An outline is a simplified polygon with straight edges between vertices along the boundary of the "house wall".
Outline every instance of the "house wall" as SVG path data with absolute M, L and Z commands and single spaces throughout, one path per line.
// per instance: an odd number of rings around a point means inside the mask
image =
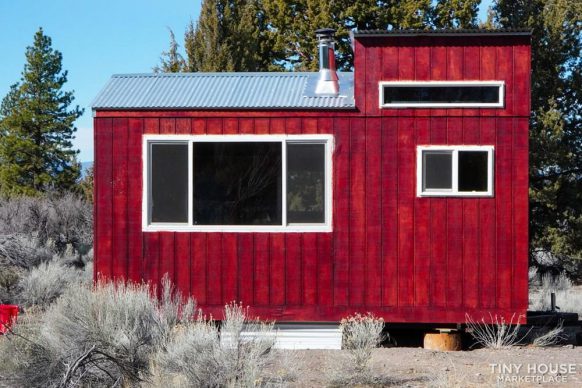
M 157 284 L 166 272 L 184 293 L 194 296 L 203 310 L 220 318 L 223 304 L 236 300 L 250 306 L 253 313 L 280 321 L 336 321 L 353 312 L 372 312 L 390 322 L 465 322 L 465 312 L 478 319 L 492 314 L 524 314 L 527 308 L 529 51 L 528 39 L 512 37 L 489 39 L 475 37 L 473 46 L 463 44 L 469 39 L 454 38 L 395 40 L 394 47 L 388 38 L 356 40 L 356 101 L 359 111 L 332 112 L 140 111 L 97 111 L 95 119 L 95 271 L 107 278 L 143 279 Z M 333 162 L 333 231 L 329 233 L 245 233 L 141 232 L 142 133 L 208 134 L 334 134 L 335 143 Z M 494 145 L 494 198 L 416 198 L 416 144 L 475 144 Z M 378 81 L 401 79 L 500 79 L 506 81 L 506 107 L 502 109 L 378 109 Z

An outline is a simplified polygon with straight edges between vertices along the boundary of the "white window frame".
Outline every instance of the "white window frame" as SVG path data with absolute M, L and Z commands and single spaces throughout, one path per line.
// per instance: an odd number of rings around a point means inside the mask
M 332 232 L 332 195 L 332 159 L 334 144 L 333 135 L 317 134 L 291 135 L 163 135 L 149 134 L 142 137 L 142 159 L 143 163 L 142 180 L 143 184 L 142 197 L 142 231 L 151 232 L 169 231 L 178 232 Z M 193 225 L 193 144 L 198 142 L 281 142 L 282 148 L 282 225 Z M 325 144 L 325 211 L 325 223 L 307 224 L 287 223 L 287 161 L 286 152 L 288 143 L 319 144 Z M 151 145 L 161 143 L 188 143 L 188 223 L 151 223 L 151 216 Z
M 423 145 L 417 147 L 417 156 L 416 160 L 417 174 L 417 197 L 492 197 L 494 194 L 494 146 L 490 145 L 449 145 L 445 146 L 441 145 Z M 487 174 L 488 183 L 486 191 L 473 192 L 461 191 L 458 190 L 458 155 L 459 151 L 488 151 Z M 435 189 L 423 190 L 423 151 L 434 151 L 452 152 L 452 189 Z
M 379 82 L 379 107 L 382 108 L 500 108 L 504 107 L 505 81 L 479 81 L 475 80 L 473 81 L 383 81 Z M 384 103 L 383 94 L 384 86 L 414 86 L 418 87 L 457 86 L 494 86 L 499 87 L 499 100 L 494 103 L 433 103 L 429 102 L 411 103 Z

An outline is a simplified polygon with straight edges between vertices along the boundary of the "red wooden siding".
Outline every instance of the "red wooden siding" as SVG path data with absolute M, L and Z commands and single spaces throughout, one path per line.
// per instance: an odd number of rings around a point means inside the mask
M 220 318 L 222 305 L 236 299 L 263 317 L 285 321 L 337 321 L 349 313 L 370 311 L 392 322 L 464 322 L 466 313 L 478 318 L 492 314 L 524 314 L 527 307 L 528 181 L 529 47 L 526 40 L 483 37 L 476 39 L 442 38 L 400 38 L 396 45 L 389 38 L 356 40 L 356 100 L 359 112 L 213 112 L 185 111 L 97 112 L 95 120 L 95 204 L 95 271 L 107 278 L 126 277 L 158 284 L 165 272 L 181 290 L 194 296 L 204 311 Z M 329 233 L 226 233 L 142 232 L 142 133 L 212 134 L 333 134 L 333 231 Z M 416 193 L 416 145 L 494 145 L 494 196 L 490 198 L 417 198 Z M 378 109 L 378 80 L 408 80 L 481 79 L 506 81 L 506 107 L 501 109 Z

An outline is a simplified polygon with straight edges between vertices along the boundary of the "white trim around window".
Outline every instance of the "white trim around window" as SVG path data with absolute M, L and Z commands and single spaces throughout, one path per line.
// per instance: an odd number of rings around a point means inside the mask
M 294 135 L 161 135 L 149 134 L 143 135 L 142 150 L 143 165 L 142 178 L 143 185 L 142 200 L 142 230 L 148 232 L 168 231 L 183 232 L 332 232 L 332 195 L 332 176 L 333 135 L 316 134 Z M 193 225 L 194 189 L 193 177 L 194 171 L 194 143 L 201 142 L 282 142 L 281 155 L 282 173 L 281 192 L 282 221 L 281 225 Z M 287 223 L 287 144 L 325 144 L 324 179 L 325 204 L 324 215 L 325 223 Z M 152 197 L 151 178 L 152 174 L 151 161 L 151 144 L 188 144 L 188 221 L 183 223 L 151 222 L 151 212 Z
M 382 108 L 500 108 L 504 107 L 504 101 L 505 81 L 489 81 L 471 80 L 469 81 L 383 81 L 379 82 L 379 107 Z M 498 88 L 498 100 L 495 102 L 473 102 L 469 103 L 457 102 L 404 102 L 384 103 L 384 86 L 402 87 L 404 88 L 417 87 L 453 87 L 489 86 Z
M 422 146 L 417 146 L 416 170 L 417 178 L 417 197 L 492 197 L 494 194 L 494 146 L 490 145 L 485 146 L 477 145 L 426 145 Z M 486 180 L 487 178 L 486 190 L 474 191 L 463 191 L 459 189 L 459 153 L 464 151 L 478 151 L 487 153 Z M 426 177 L 425 154 L 432 154 L 443 154 L 450 155 L 451 163 L 450 169 L 451 173 L 451 187 L 445 189 L 425 188 Z

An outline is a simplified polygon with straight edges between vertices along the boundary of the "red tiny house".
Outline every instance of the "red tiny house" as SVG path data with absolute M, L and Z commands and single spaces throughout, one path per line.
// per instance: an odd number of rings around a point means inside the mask
M 219 317 L 224 303 L 240 301 L 262 317 L 279 321 L 330 322 L 355 312 L 372 312 L 390 322 L 464 323 L 466 314 L 486 318 L 491 314 L 525 314 L 527 308 L 528 148 L 530 37 L 526 32 L 505 32 L 355 33 L 354 41 L 353 105 L 345 107 L 269 107 L 209 106 L 187 107 L 102 105 L 95 107 L 95 271 L 106 278 L 124 278 L 158 284 L 166 272 L 182 292 L 193 296 L 204 311 Z M 328 228 L 303 229 L 282 225 L 280 229 L 243 231 L 237 229 L 209 230 L 191 223 L 184 229 L 149 230 L 143 197 L 147 183 L 148 151 L 144 150 L 144 139 L 180 135 L 194 150 L 198 141 L 255 135 L 257 139 L 282 141 L 282 150 L 292 146 L 284 139 L 326 139 L 331 154 L 324 164 L 329 168 Z M 501 81 L 502 107 L 381 107 L 382 82 L 408 82 L 429 96 L 432 91 L 416 81 L 443 82 L 444 88 L 458 81 L 493 81 Z M 487 188 L 472 196 L 461 189 L 462 159 L 470 157 L 481 151 L 492 171 L 484 172 Z M 417 165 L 433 158 L 451 174 L 435 173 L 434 182 L 427 177 L 431 169 Z M 444 190 L 428 186 L 441 179 L 452 188 Z M 346 77 L 340 73 L 340 94 Z M 467 147 L 492 147 L 490 151 Z

